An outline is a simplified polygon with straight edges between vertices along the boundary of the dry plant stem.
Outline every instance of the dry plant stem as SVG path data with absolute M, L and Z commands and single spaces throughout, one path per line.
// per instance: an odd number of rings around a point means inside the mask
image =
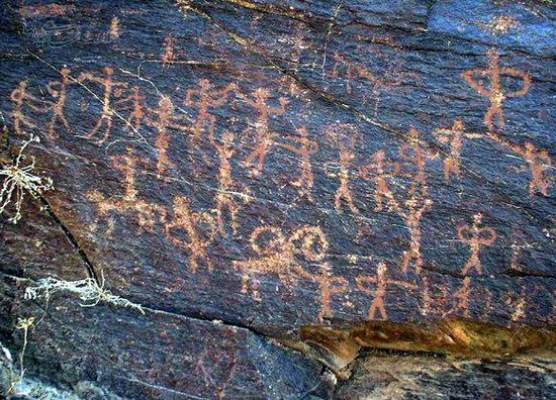
M 12 393 L 15 391 L 15 387 L 23 381 L 25 371 L 24 368 L 24 357 L 28 341 L 28 332 L 30 327 L 34 325 L 35 319 L 33 316 L 28 318 L 19 318 L 17 323 L 16 328 L 23 331 L 23 342 L 22 349 L 19 355 L 19 362 L 20 372 L 19 379 L 14 379 L 11 384 L 9 392 Z
M 101 271 L 101 285 L 98 284 L 95 279 L 91 278 L 75 281 L 68 281 L 60 280 L 50 277 L 39 280 L 38 286 L 26 288 L 24 299 L 30 299 L 45 298 L 48 300 L 52 294 L 61 291 L 67 291 L 76 294 L 84 302 L 79 305 L 85 307 L 93 307 L 102 301 L 118 306 L 134 308 L 144 314 L 142 306 L 119 296 L 113 295 L 109 290 L 104 288 L 105 282 L 104 276 Z
M 5 166 L 0 171 L 0 176 L 4 176 L 5 178 L 0 191 L 0 215 L 5 212 L 8 205 L 14 203 L 16 214 L 8 220 L 15 224 L 22 218 L 21 209 L 22 204 L 26 191 L 35 199 L 44 191 L 52 189 L 53 182 L 51 178 L 34 175 L 32 172 L 35 166 L 35 158 L 31 156 L 31 162 L 25 166 L 21 165 L 22 161 L 26 159 L 24 153 L 28 145 L 34 142 L 39 144 L 40 140 L 39 137 L 31 135 L 29 140 L 23 143 L 14 164 Z

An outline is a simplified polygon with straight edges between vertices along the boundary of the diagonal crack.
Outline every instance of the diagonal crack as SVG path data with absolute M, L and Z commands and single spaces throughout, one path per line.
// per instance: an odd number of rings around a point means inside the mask
M 56 214 L 47 199 L 41 194 L 35 193 L 36 197 L 41 203 L 44 209 L 62 231 L 83 262 L 85 266 L 88 276 L 96 281 L 96 283 L 100 285 L 101 283 L 92 262 L 88 256 L 85 251 L 80 245 L 76 237 L 72 234 L 70 230 Z

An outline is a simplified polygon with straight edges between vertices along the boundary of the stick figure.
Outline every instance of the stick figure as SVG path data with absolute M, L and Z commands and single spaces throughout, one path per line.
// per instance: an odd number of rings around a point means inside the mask
M 218 90 L 213 88 L 208 79 L 200 79 L 198 89 L 187 89 L 184 104 L 188 106 L 196 106 L 198 111 L 196 122 L 192 129 L 192 141 L 197 142 L 201 137 L 206 128 L 209 137 L 214 134 L 216 117 L 209 113 L 209 107 L 218 106 L 222 105 L 227 99 L 231 91 L 235 90 L 238 87 L 233 83 L 228 85 L 222 89 Z M 196 96 L 197 100 L 193 100 Z
M 103 194 L 98 191 L 94 190 L 87 193 L 87 198 L 95 203 L 101 216 L 109 215 L 110 211 L 115 211 L 121 213 L 133 213 L 136 217 L 141 232 L 144 230 L 153 233 L 157 222 L 164 224 L 166 220 L 166 209 L 156 204 L 149 203 L 144 200 L 137 197 L 136 180 L 135 182 L 137 159 L 132 148 L 128 147 L 125 154 L 120 154 L 111 156 L 112 166 L 123 174 L 125 185 L 124 197 L 111 196 L 106 199 Z M 115 227 L 115 222 L 112 217 L 108 221 L 107 235 L 111 235 Z
M 274 107 L 267 105 L 267 101 L 270 95 L 269 89 L 263 88 L 259 88 L 255 90 L 252 100 L 243 95 L 239 96 L 243 99 L 243 101 L 258 111 L 258 118 L 254 125 L 256 140 L 255 149 L 246 157 L 242 164 L 247 167 L 251 167 L 251 175 L 258 176 L 262 172 L 266 155 L 275 142 L 276 133 L 269 130 L 268 122 L 269 115 L 281 115 L 286 111 L 287 99 L 282 97 L 279 99 L 280 107 Z
M 133 127 L 135 132 L 140 130 L 144 116 L 145 114 L 145 96 L 140 93 L 140 88 L 137 86 L 133 86 L 131 89 L 131 93 L 115 102 L 115 104 L 131 104 L 132 109 L 128 117 L 125 121 L 126 124 L 123 131 L 127 131 Z
M 474 69 L 463 72 L 462 76 L 469 85 L 476 90 L 480 95 L 488 98 L 490 102 L 490 106 L 485 114 L 484 121 L 489 131 L 495 131 L 496 126 L 501 130 L 504 126 L 503 103 L 507 98 L 524 96 L 529 90 L 532 79 L 531 75 L 523 71 L 514 68 L 506 67 L 500 68 L 499 61 L 499 56 L 495 49 L 491 48 L 486 52 L 489 60 L 489 67 L 485 69 Z M 503 91 L 500 78 L 504 76 L 522 79 L 522 86 L 519 90 L 508 92 Z M 476 79 L 476 75 L 490 79 L 490 83 L 489 87 L 485 87 L 484 83 Z
M 185 116 L 175 115 L 174 112 L 174 105 L 170 98 L 166 96 L 162 96 L 159 101 L 158 106 L 155 110 L 147 110 L 145 117 L 146 122 L 157 130 L 158 135 L 155 144 L 158 151 L 157 168 L 157 178 L 160 179 L 168 168 L 174 168 L 174 164 L 169 160 L 167 153 L 170 142 L 170 136 L 168 132 L 169 129 L 173 129 L 183 131 L 189 127 L 180 123 L 185 120 Z
M 480 276 L 483 272 L 479 254 L 481 246 L 490 246 L 496 241 L 496 233 L 491 227 L 479 228 L 483 216 L 479 213 L 474 215 L 474 220 L 473 225 L 469 226 L 464 225 L 457 228 L 458 239 L 469 246 L 471 251 L 471 255 L 464 268 L 462 271 L 462 275 L 467 276 L 473 267 Z
M 355 65 L 344 58 L 339 52 L 335 51 L 333 55 L 334 62 L 331 77 L 335 79 L 342 78 L 345 83 L 346 91 L 347 95 L 352 93 L 352 83 L 357 77 L 357 73 Z M 344 66 L 344 73 L 341 77 L 339 72 L 340 66 Z
M 307 271 L 301 266 L 297 266 L 297 271 L 299 275 L 318 284 L 321 296 L 320 299 L 320 303 L 321 307 L 317 317 L 319 323 L 323 323 L 325 318 L 331 316 L 332 314 L 331 306 L 332 296 L 341 294 L 345 294 L 349 292 L 349 282 L 343 277 L 334 275 L 328 262 L 323 262 L 320 267 L 318 274 L 312 274 Z
M 389 279 L 387 276 L 387 268 L 386 263 L 382 262 L 378 264 L 377 273 L 375 277 L 360 276 L 356 278 L 356 284 L 359 290 L 366 294 L 374 295 L 374 298 L 369 309 L 368 318 L 372 321 L 379 314 L 381 319 L 386 320 L 388 319 L 387 312 L 384 304 L 384 300 L 387 290 L 388 285 L 397 285 L 409 289 L 416 289 L 416 285 L 404 281 Z M 375 284 L 376 288 L 372 290 L 368 288 L 367 284 Z
M 462 120 L 458 118 L 454 122 L 453 126 L 450 128 L 439 128 L 434 131 L 433 134 L 439 142 L 450 146 L 450 153 L 443 162 L 444 172 L 444 177 L 446 181 L 450 180 L 451 175 L 455 175 L 457 179 L 461 178 L 461 172 L 460 168 L 461 158 L 461 146 L 462 148 L 464 138 L 473 139 L 482 138 L 483 135 L 465 132 L 465 128 Z
M 129 146 L 125 155 L 118 154 L 111 157 L 113 167 L 121 172 L 124 176 L 125 187 L 126 187 L 125 191 L 124 200 L 128 202 L 135 201 L 137 193 L 135 181 L 135 175 L 136 159 L 133 153 L 133 149 Z
M 404 273 L 407 272 L 412 261 L 415 263 L 415 273 L 420 274 L 422 268 L 423 262 L 421 251 L 421 237 L 420 222 L 424 213 L 429 210 L 433 203 L 433 201 L 429 199 L 419 200 L 416 198 L 411 198 L 406 203 L 408 210 L 404 212 L 400 210 L 397 213 L 405 219 L 410 232 L 411 241 L 409 250 L 404 251 L 402 261 L 401 268 Z
M 352 213 L 356 214 L 360 213 L 354 203 L 351 191 L 349 187 L 351 176 L 351 168 L 356 157 L 355 152 L 356 139 L 358 132 L 354 126 L 346 124 L 335 124 L 328 128 L 325 135 L 331 139 L 337 147 L 339 152 L 339 159 L 337 164 L 339 168 L 338 173 L 328 173 L 329 176 L 338 177 L 340 181 L 340 185 L 337 190 L 335 196 L 335 207 L 338 213 L 343 213 L 342 206 L 342 202 L 345 202 Z M 327 169 L 333 163 L 326 163 L 325 168 Z
M 377 117 L 382 93 L 387 89 L 401 86 L 406 78 L 414 77 L 415 74 L 402 72 L 403 66 L 402 62 L 398 60 L 383 60 L 389 64 L 386 68 L 379 73 L 375 73 L 366 66 L 352 62 L 337 52 L 333 54 L 334 64 L 331 76 L 335 79 L 339 78 L 339 69 L 343 66 L 343 79 L 347 94 L 351 94 L 353 82 L 362 81 L 367 81 L 375 101 L 374 106 L 375 115 Z M 374 54 L 384 59 L 385 58 L 381 51 Z M 363 102 L 367 103 L 367 97 L 365 94 Z M 395 45 L 392 41 L 389 45 Z
M 164 51 L 161 57 L 161 60 L 163 67 L 167 65 L 165 64 L 170 64 L 175 61 L 175 55 L 174 48 L 176 40 L 175 39 L 172 34 L 170 34 L 165 37 L 164 42 Z
M 39 103 L 42 101 L 28 92 L 28 81 L 26 80 L 20 82 L 17 88 L 12 91 L 10 97 L 15 104 L 14 109 L 11 114 L 14 122 L 14 131 L 19 135 L 25 135 L 22 126 L 28 127 L 32 129 L 36 129 L 37 125 L 31 122 L 27 116 L 23 113 L 23 107 L 26 106 L 37 112 L 47 112 L 48 108 L 38 106 L 32 103 Z
M 424 213 L 431 208 L 433 201 L 427 198 L 428 191 L 426 169 L 426 161 L 436 157 L 437 156 L 422 146 L 419 139 L 419 133 L 415 128 L 411 127 L 409 133 L 409 141 L 401 145 L 399 150 L 400 158 L 404 160 L 405 169 L 412 169 L 403 175 L 411 179 L 411 184 L 407 193 L 408 195 L 403 208 L 398 201 L 394 201 L 394 196 L 388 196 L 390 208 L 396 211 L 405 220 L 411 236 L 410 249 L 404 252 L 401 266 L 402 272 L 406 272 L 413 261 L 415 265 L 415 273 L 420 274 L 423 263 L 423 259 L 421 253 L 421 236 L 420 223 Z
M 229 213 L 233 234 L 236 235 L 239 227 L 237 220 L 237 215 L 239 208 L 235 196 L 231 191 L 240 187 L 232 178 L 231 159 L 236 151 L 234 147 L 234 141 L 235 137 L 233 132 L 225 131 L 222 135 L 221 141 L 217 141 L 215 138 L 211 138 L 211 142 L 217 152 L 219 159 L 219 189 L 216 198 L 217 207 L 216 207 L 218 231 L 221 235 L 226 236 L 224 225 L 224 218 L 223 214 L 226 209 Z M 245 203 L 249 201 L 248 197 L 243 196 Z M 245 194 L 248 195 L 248 190 L 244 189 Z
M 301 172 L 299 179 L 291 183 L 294 186 L 299 187 L 300 196 L 305 196 L 308 200 L 313 201 L 311 191 L 314 184 L 314 180 L 310 157 L 318 151 L 318 143 L 310 139 L 309 138 L 306 129 L 302 127 L 297 129 L 299 136 L 293 135 L 286 136 L 285 138 L 299 144 L 299 147 L 293 145 L 281 143 L 277 143 L 278 146 L 283 148 L 300 156 L 301 158 L 299 165 Z
M 174 198 L 173 211 L 174 214 L 171 222 L 166 225 L 165 230 L 167 236 L 173 244 L 185 248 L 190 252 L 189 257 L 189 263 L 193 273 L 196 273 L 200 262 L 204 263 L 209 272 L 213 272 L 213 265 L 207 251 L 208 247 L 213 241 L 215 234 L 215 226 L 213 217 L 206 213 L 196 213 L 192 211 L 189 200 L 183 196 L 178 195 Z M 201 224 L 208 225 L 208 235 L 205 235 L 201 228 Z M 187 238 L 185 240 L 179 230 L 183 230 Z
M 51 108 L 53 113 L 52 117 L 48 126 L 47 133 L 50 138 L 55 139 L 60 136 L 55 131 L 58 121 L 60 121 L 67 131 L 72 131 L 64 114 L 64 107 L 67 95 L 66 90 L 67 86 L 71 84 L 70 69 L 63 67 L 60 72 L 62 78 L 58 81 L 49 82 L 47 86 L 47 90 L 50 95 L 58 101 L 53 103 Z
M 469 312 L 468 304 L 471 285 L 471 278 L 467 276 L 463 279 L 462 287 L 453 294 L 454 299 L 456 299 L 456 303 L 449 312 L 444 313 L 444 316 L 458 311 L 462 311 L 464 317 L 468 318 L 470 317 Z
M 502 139 L 500 136 L 491 132 L 487 135 L 497 143 L 522 157 L 524 161 L 528 164 L 531 174 L 531 178 L 529 182 L 529 191 L 530 195 L 534 195 L 538 190 L 543 196 L 548 196 L 548 189 L 550 186 L 550 182 L 546 175 L 546 171 L 551 167 L 552 161 L 547 151 L 545 150 L 538 150 L 531 142 L 527 142 L 522 146 L 514 144 Z
M 209 338 L 204 344 L 203 350 L 198 356 L 194 371 L 197 375 L 202 376 L 206 387 L 210 388 L 214 388 L 214 398 L 218 400 L 225 399 L 226 395 L 225 390 L 234 377 L 237 363 L 237 349 L 238 343 L 234 336 L 234 332 L 228 332 L 227 337 L 231 338 L 224 342 L 229 349 L 225 349 L 222 342 L 214 338 Z
M 94 126 L 85 136 L 85 137 L 89 139 L 96 135 L 104 125 L 104 133 L 101 139 L 96 142 L 101 145 L 109 136 L 112 126 L 112 119 L 114 112 L 111 106 L 111 103 L 113 96 L 119 97 L 122 88 L 127 88 L 128 84 L 126 83 L 115 82 L 112 78 L 114 71 L 113 67 L 105 67 L 104 70 L 105 77 L 98 76 L 91 73 L 81 73 L 77 80 L 81 83 L 86 80 L 98 83 L 103 87 L 102 110 L 102 114 Z
M 412 179 L 412 183 L 409 192 L 412 194 L 419 190 L 425 196 L 428 192 L 426 177 L 426 161 L 436 158 L 436 154 L 435 154 L 421 144 L 418 130 L 413 127 L 411 127 L 408 134 L 408 140 L 401 145 L 399 149 L 400 158 L 405 161 L 406 169 L 411 168 L 411 171 L 405 175 Z
M 384 150 L 378 150 L 371 158 L 371 162 L 367 165 L 359 169 L 364 180 L 368 181 L 374 178 L 375 186 L 375 211 L 378 212 L 382 211 L 383 207 L 383 198 L 387 199 L 388 203 L 392 204 L 395 200 L 387 179 L 395 178 L 396 176 L 400 174 L 400 167 L 399 163 L 389 162 L 386 160 L 386 156 Z

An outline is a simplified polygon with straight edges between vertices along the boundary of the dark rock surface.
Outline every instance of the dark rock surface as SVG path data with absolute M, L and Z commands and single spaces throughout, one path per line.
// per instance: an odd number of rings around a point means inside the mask
M 70 387 L 86 381 L 124 398 L 330 398 L 335 389 L 332 377 L 313 357 L 340 373 L 356 357 L 360 346 L 376 347 L 376 331 L 407 345 L 401 348 L 385 338 L 382 348 L 450 352 L 457 346 L 498 355 L 554 346 L 556 279 L 556 211 L 555 156 L 556 8 L 551 1 L 239 1 L 6 1 L 0 7 L 0 110 L 9 134 L 3 148 L 2 167 L 11 163 L 31 133 L 42 140 L 27 147 L 25 166 L 35 157 L 34 173 L 52 178 L 55 189 L 24 198 L 20 223 L 9 224 L 13 204 L 0 216 L 1 340 L 14 351 L 22 346 L 21 331 L 14 329 L 17 319 L 34 315 L 39 322 L 30 332 L 27 371 Z M 25 288 L 48 276 L 71 281 L 92 278 L 116 295 L 143 306 L 144 315 L 131 308 L 117 308 L 103 302 L 92 308 L 79 307 L 79 297 L 56 293 L 49 299 L 23 300 Z M 528 332 L 492 350 L 481 335 L 491 327 L 498 333 Z M 447 366 L 434 391 L 460 384 Z M 344 330 L 350 338 L 334 346 L 325 328 Z M 298 330 L 319 326 L 306 337 Z M 307 354 L 279 345 L 274 338 Z M 488 372 L 480 385 L 491 385 Z M 432 341 L 443 331 L 448 337 Z

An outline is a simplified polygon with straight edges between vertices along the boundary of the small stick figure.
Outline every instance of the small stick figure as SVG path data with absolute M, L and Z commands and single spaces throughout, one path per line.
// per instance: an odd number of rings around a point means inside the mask
M 416 285 L 404 281 L 389 279 L 387 276 L 387 268 L 386 263 L 382 262 L 378 264 L 377 273 L 375 277 L 360 276 L 356 278 L 356 284 L 359 290 L 366 294 L 374 294 L 374 298 L 369 309 L 368 317 L 371 321 L 376 318 L 378 313 L 381 319 L 385 320 L 388 319 L 387 312 L 384 304 L 384 300 L 388 285 L 397 285 L 409 289 L 416 289 Z M 372 290 L 368 288 L 367 284 L 375 284 L 376 288 Z
M 461 179 L 461 172 L 460 168 L 461 158 L 461 146 L 462 148 L 464 138 L 471 139 L 476 139 L 484 137 L 480 134 L 470 133 L 465 132 L 465 128 L 462 120 L 458 118 L 454 122 L 453 126 L 450 128 L 442 128 L 436 129 L 433 133 L 440 143 L 445 144 L 450 146 L 450 153 L 443 162 L 444 170 L 444 178 L 448 182 L 453 174 L 457 179 Z
M 105 77 L 98 76 L 91 73 L 82 73 L 78 78 L 78 82 L 90 81 L 95 82 L 102 86 L 104 90 L 103 94 L 102 103 L 103 106 L 101 115 L 94 126 L 85 136 L 85 137 L 89 139 L 96 135 L 104 125 L 104 133 L 101 139 L 96 142 L 101 145 L 109 136 L 112 126 L 112 118 L 114 114 L 111 104 L 113 96 L 119 97 L 122 88 L 127 88 L 128 84 L 126 83 L 115 82 L 112 78 L 114 71 L 113 67 L 105 67 L 104 70 Z
M 407 174 L 412 180 L 412 184 L 409 192 L 412 194 L 419 190 L 425 195 L 428 193 L 426 178 L 426 162 L 435 158 L 437 155 L 423 146 L 420 140 L 418 130 L 413 127 L 411 127 L 408 134 L 408 140 L 401 145 L 399 149 L 400 158 L 405 161 L 406 166 L 412 167 L 412 171 Z
M 314 184 L 314 180 L 311 163 L 310 156 L 314 154 L 318 151 L 318 143 L 310 139 L 309 139 L 306 128 L 301 128 L 297 129 L 299 136 L 291 135 L 285 137 L 285 139 L 290 140 L 300 145 L 298 146 L 281 143 L 277 143 L 278 146 L 283 148 L 300 156 L 301 158 L 299 167 L 301 171 L 300 178 L 296 181 L 292 182 L 293 186 L 299 187 L 299 192 L 300 196 L 305 196 L 308 200 L 313 201 L 311 193 Z
M 532 79 L 531 75 L 523 71 L 514 68 L 506 67 L 500 68 L 499 61 L 499 56 L 495 49 L 491 48 L 487 53 L 489 61 L 489 67 L 485 69 L 474 69 L 463 72 L 462 76 L 469 85 L 476 90 L 481 95 L 488 98 L 490 102 L 490 106 L 485 114 L 484 121 L 489 131 L 495 131 L 496 127 L 502 129 L 505 124 L 503 110 L 503 103 L 507 98 L 524 96 L 528 91 L 530 87 Z M 502 88 L 501 81 L 502 76 L 517 78 L 522 80 L 522 85 L 521 89 L 510 92 L 504 92 Z M 484 83 L 474 77 L 478 75 L 489 79 L 490 83 L 489 87 L 485 87 Z
M 70 69 L 68 68 L 62 68 L 60 72 L 62 78 L 58 81 L 49 82 L 47 86 L 47 90 L 50 95 L 57 100 L 52 106 L 53 115 L 48 126 L 47 133 L 50 138 L 55 139 L 59 137 L 58 133 L 55 132 L 56 124 L 60 121 L 67 131 L 72 131 L 64 114 L 64 107 L 67 95 L 66 90 L 68 85 L 71 84 Z
M 522 146 L 514 144 L 502 139 L 500 136 L 491 132 L 487 135 L 497 143 L 519 155 L 529 166 L 531 174 L 531 178 L 529 182 L 529 192 L 532 197 L 538 190 L 543 196 L 548 196 L 548 189 L 550 186 L 550 181 L 546 176 L 546 172 L 552 165 L 552 161 L 547 151 L 545 150 L 538 150 L 532 143 L 527 142 Z
M 266 104 L 270 95 L 269 89 L 263 88 L 259 88 L 255 90 L 252 100 L 243 95 L 239 96 L 246 103 L 257 110 L 259 115 L 257 120 L 254 124 L 256 141 L 255 149 L 246 157 L 242 164 L 247 167 L 251 167 L 251 175 L 258 176 L 262 172 L 266 155 L 275 142 L 276 133 L 271 131 L 268 125 L 269 115 L 281 115 L 286 111 L 286 107 L 288 103 L 287 99 L 282 97 L 279 99 L 280 107 L 273 107 Z
M 226 336 L 230 338 L 223 343 L 216 338 L 210 338 L 205 342 L 203 350 L 198 356 L 194 371 L 196 375 L 202 376 L 206 388 L 214 388 L 214 399 L 221 400 L 226 398 L 226 394 L 225 390 L 233 379 L 236 371 L 237 361 L 237 350 L 238 344 L 232 331 Z M 226 350 L 223 345 L 227 346 Z
M 224 88 L 219 90 L 213 88 L 208 79 L 200 79 L 198 89 L 187 89 L 184 104 L 188 106 L 196 106 L 198 111 L 196 123 L 192 128 L 192 142 L 198 142 L 206 128 L 209 137 L 214 135 L 216 117 L 209 112 L 209 107 L 218 106 L 222 105 L 227 99 L 230 93 L 238 87 L 234 83 L 230 84 Z M 197 100 L 193 100 L 196 96 Z
M 23 125 L 32 129 L 36 129 L 37 125 L 31 122 L 27 116 L 23 113 L 23 107 L 26 106 L 32 110 L 40 113 L 47 112 L 49 108 L 36 106 L 35 104 L 42 102 L 38 98 L 28 92 L 28 81 L 25 80 L 20 82 L 17 88 L 12 91 L 10 97 L 15 104 L 14 109 L 11 114 L 14 122 L 14 130 L 17 135 L 24 135 Z
M 467 276 L 473 267 L 480 276 L 483 272 L 479 254 L 481 246 L 490 246 L 496 241 L 496 233 L 491 227 L 479 228 L 483 216 L 479 213 L 474 216 L 474 222 L 472 226 L 467 226 L 465 225 L 458 227 L 457 234 L 459 239 L 470 247 L 471 255 L 464 268 L 462 271 L 462 275 Z
M 468 305 L 471 285 L 472 282 L 470 277 L 466 276 L 463 280 L 462 287 L 453 294 L 454 299 L 456 299 L 456 303 L 449 311 L 444 313 L 444 317 L 455 312 L 461 311 L 464 317 L 468 318 L 470 317 Z
M 175 53 L 174 48 L 176 40 L 172 34 L 170 34 L 165 37 L 164 42 L 164 51 L 161 57 L 161 60 L 163 67 L 175 61 Z
M 297 269 L 298 274 L 303 277 L 318 284 L 320 290 L 321 296 L 320 300 L 321 308 L 317 317 L 319 323 L 323 323 L 325 318 L 331 316 L 332 314 L 331 306 L 332 296 L 341 294 L 345 294 L 349 292 L 349 282 L 344 277 L 338 276 L 334 276 L 329 263 L 325 262 L 320 265 L 319 273 L 316 275 L 310 273 L 300 266 Z
M 155 144 L 158 151 L 157 170 L 157 178 L 161 179 L 168 168 L 174 168 L 174 164 L 169 160 L 167 153 L 170 142 L 170 136 L 168 132 L 169 129 L 173 129 L 183 131 L 189 127 L 180 123 L 185 120 L 185 116 L 174 115 L 174 106 L 170 98 L 166 96 L 162 96 L 159 101 L 157 108 L 151 112 L 151 110 L 147 110 L 152 116 L 148 112 L 145 116 L 146 122 L 157 130 L 158 134 Z
M 333 55 L 334 62 L 331 77 L 335 79 L 341 78 L 345 83 L 346 91 L 347 95 L 352 93 L 352 82 L 354 82 L 357 77 L 358 72 L 356 66 L 350 62 L 338 52 L 336 51 Z M 340 76 L 340 67 L 344 67 L 342 76 Z

